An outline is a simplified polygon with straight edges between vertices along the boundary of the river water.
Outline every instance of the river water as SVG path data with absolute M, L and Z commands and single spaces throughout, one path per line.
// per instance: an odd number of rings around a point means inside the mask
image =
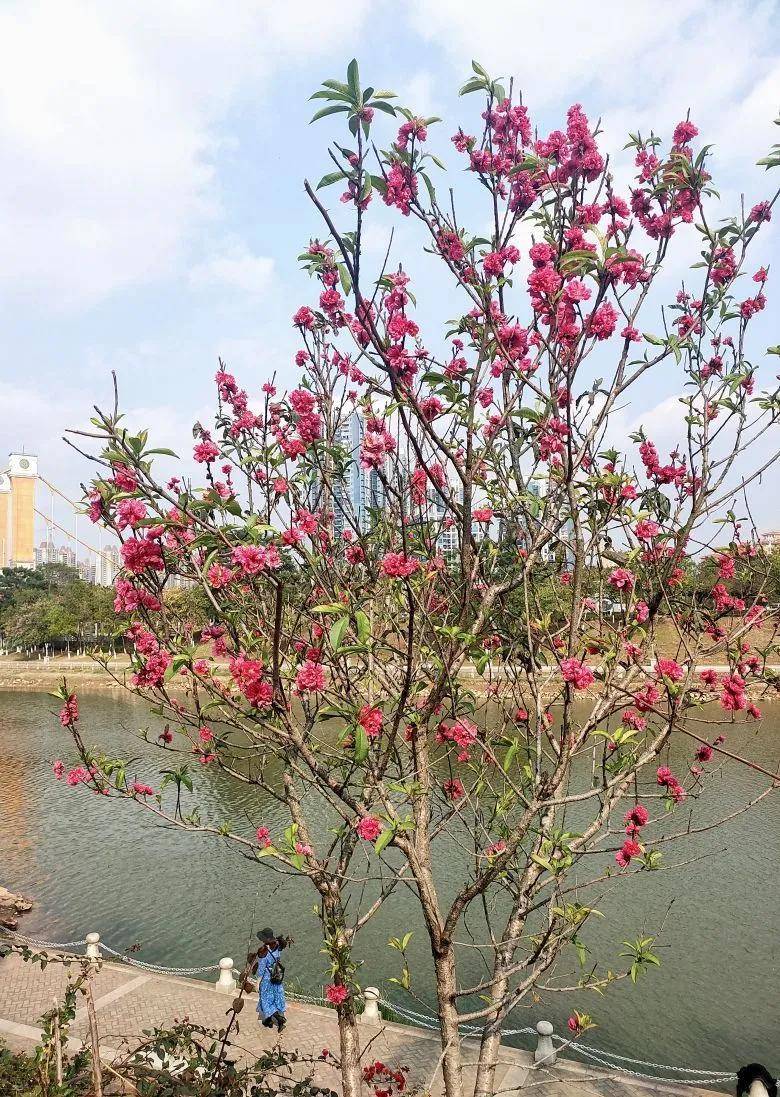
M 295 935 L 287 973 L 301 990 L 318 993 L 327 976 L 309 884 L 272 874 L 236 855 L 216 839 L 200 838 L 155 824 L 131 803 L 106 802 L 52 779 L 51 761 L 69 757 L 69 741 L 56 721 L 57 702 L 45 693 L 0 693 L 0 882 L 35 899 L 36 907 L 23 921 L 23 931 L 55 941 L 71 941 L 94 929 L 118 950 L 139 944 L 138 959 L 183 968 L 211 964 L 225 954 L 243 960 L 252 931 L 266 926 Z M 513 1013 L 513 1028 L 548 1018 L 561 1033 L 572 1009 L 589 1012 L 600 1027 L 588 1035 L 592 1044 L 652 1061 L 725 1071 L 757 1059 L 778 1070 L 780 948 L 777 910 L 780 873 L 780 793 L 776 793 L 725 826 L 688 839 L 664 857 L 670 865 L 694 860 L 687 866 L 643 874 L 615 889 L 599 906 L 606 916 L 588 923 L 587 942 L 594 957 L 619 971 L 622 941 L 663 928 L 658 950 L 663 965 L 632 986 L 625 980 L 602 997 L 584 991 L 549 996 L 542 1004 L 524 1006 Z M 387 994 L 420 1009 L 386 980 L 399 972 L 399 955 L 387 946 L 388 938 L 415 930 L 409 954 L 415 989 L 421 999 L 433 1002 L 426 950 L 411 898 L 399 890 L 362 933 L 360 983 L 383 985 Z M 154 778 L 157 750 L 135 738 L 139 728 L 152 726 L 142 704 L 121 695 L 96 694 L 79 697 L 85 737 L 109 750 L 136 757 L 138 777 Z M 282 808 L 260 791 L 236 786 L 210 767 L 198 773 L 198 798 L 204 819 L 268 825 L 274 834 L 287 824 Z M 763 777 L 732 763 L 714 776 L 696 813 L 697 822 L 729 813 L 765 786 Z M 728 729 L 728 746 L 773 771 L 780 756 L 780 707 L 767 709 L 763 724 Z M 441 879 L 446 885 L 451 862 L 442 856 Z

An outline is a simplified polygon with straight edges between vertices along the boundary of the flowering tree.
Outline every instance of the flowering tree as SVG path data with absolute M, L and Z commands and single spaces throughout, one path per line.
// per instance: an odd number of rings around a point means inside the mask
M 292 318 L 300 337 L 298 386 L 282 395 L 270 378 L 254 398 L 219 363 L 216 424 L 194 427 L 200 481 L 156 474 L 165 453 L 125 427 L 118 409 L 98 413 L 78 446 L 101 466 L 89 493 L 90 515 L 120 537 L 123 564 L 114 602 L 134 649 L 130 687 L 165 716 L 163 776 L 156 788 L 128 780 L 125 762 L 85 748 L 79 729 L 77 699 L 64 688 L 61 722 L 72 730 L 81 761 L 67 780 L 126 800 L 179 828 L 218 835 L 264 869 L 299 872 L 314 887 L 333 978 L 327 993 L 339 1016 L 344 1093 L 360 1090 L 356 942 L 362 929 L 401 885 L 415 894 L 430 944 L 441 1027 L 443 1077 L 448 1097 L 463 1093 L 460 1024 L 483 1026 L 475 1092 L 490 1095 L 505 1018 L 529 996 L 635 978 L 657 961 L 650 937 L 627 944 L 625 972 L 585 966 L 587 927 L 603 891 L 625 877 L 662 867 L 664 846 L 696 829 L 687 818 L 670 826 L 667 816 L 704 793 L 714 761 L 753 766 L 758 800 L 778 782 L 729 746 L 725 724 L 761 717 L 754 694 L 771 684 L 776 621 L 764 604 L 769 565 L 745 512 L 748 487 L 774 462 L 764 445 L 780 411 L 778 390 L 762 393 L 746 341 L 751 319 L 764 308 L 767 271 L 749 266 L 749 248 L 778 195 L 714 228 L 707 213 L 712 184 L 692 120 L 680 121 L 668 146 L 656 135 L 630 137 L 636 177 L 621 195 L 581 106 L 570 107 L 564 129 L 535 135 L 526 106 L 478 66 L 461 91 L 485 102 L 476 136 L 459 129 L 452 142 L 485 207 L 477 236 L 462 224 L 452 192 L 442 199 L 442 164 L 425 146 L 433 122 L 396 105 L 393 93 L 362 88 L 354 61 L 344 82 L 325 81 L 316 118 L 344 116 L 346 135 L 329 150 L 334 169 L 306 192 L 325 227 L 300 258 L 317 290 Z M 380 202 L 414 222 L 445 283 L 452 320 L 443 336 L 424 335 L 410 277 L 391 250 L 372 268 L 363 247 L 366 223 Z M 290 813 L 286 832 L 210 823 L 191 804 L 192 770 L 170 763 L 176 750 L 274 796 Z M 679 446 L 665 455 L 643 431 L 621 438 L 614 419 L 642 379 L 674 369 L 685 410 Z M 696 234 L 701 248 L 694 289 L 682 288 L 663 312 L 657 308 L 664 262 L 677 240 Z M 473 913 L 486 972 L 477 982 L 461 979 L 463 928 Z M 198 587 L 206 601 L 206 625 L 165 591 L 174 576 Z M 715 549 L 715 577 L 705 588 L 684 581 L 689 561 Z M 453 850 L 462 874 L 453 896 L 442 890 L 435 857 Z M 310 804 L 325 802 L 335 829 L 313 834 Z M 384 152 L 376 146 L 386 115 L 400 123 Z M 670 769 L 669 748 L 686 744 L 688 765 Z M 329 210 L 320 194 L 338 182 L 342 203 Z M 591 1023 L 576 1013 L 573 1032 Z

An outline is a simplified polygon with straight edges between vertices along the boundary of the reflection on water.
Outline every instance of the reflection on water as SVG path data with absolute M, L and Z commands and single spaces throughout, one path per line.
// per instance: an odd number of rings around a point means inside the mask
M 57 703 L 46 694 L 4 693 L 0 695 L 0 882 L 33 898 L 37 907 L 24 921 L 25 931 L 55 940 L 73 940 L 94 929 L 118 949 L 140 943 L 142 959 L 186 967 L 213 963 L 225 954 L 242 960 L 255 930 L 267 924 L 296 938 L 287 971 L 304 989 L 319 989 L 327 974 L 319 949 L 313 892 L 305 883 L 250 863 L 214 839 L 201 839 L 155 823 L 130 803 L 104 802 L 52 780 L 51 761 L 68 753 L 68 741 L 53 715 Z M 755 1059 L 777 1067 L 778 984 L 777 883 L 780 866 L 780 798 L 777 794 L 723 828 L 695 837 L 666 854 L 670 865 L 695 859 L 684 867 L 642 876 L 611 893 L 601 905 L 606 917 L 589 924 L 587 938 L 593 957 L 620 969 L 621 941 L 656 929 L 664 919 L 662 966 L 632 988 L 625 982 L 601 998 L 592 993 L 558 995 L 514 1014 L 514 1028 L 548 1016 L 560 1032 L 572 1008 L 591 1013 L 600 1025 L 591 1042 L 650 1060 L 724 1070 Z M 400 889 L 362 933 L 363 984 L 380 983 L 398 971 L 398 954 L 387 947 L 387 938 L 415 929 L 409 960 L 418 994 L 432 1002 L 426 949 L 411 897 Z M 138 728 L 150 724 L 142 706 L 123 696 L 96 695 L 79 698 L 88 740 L 136 758 L 133 769 L 141 779 L 153 779 L 155 750 L 133 737 Z M 198 774 L 202 817 L 218 822 L 229 820 L 247 831 L 263 823 L 274 832 L 288 823 L 283 809 L 262 791 L 232 784 L 211 767 Z M 757 775 L 731 765 L 710 787 L 696 819 L 712 818 L 736 807 L 759 788 Z M 772 770 L 780 753 L 780 710 L 770 711 L 758 739 L 755 727 L 730 730 L 729 742 Z M 463 967 L 466 975 L 482 970 L 477 956 Z M 443 883 L 454 860 L 440 858 Z M 323 816 L 311 830 L 328 826 Z

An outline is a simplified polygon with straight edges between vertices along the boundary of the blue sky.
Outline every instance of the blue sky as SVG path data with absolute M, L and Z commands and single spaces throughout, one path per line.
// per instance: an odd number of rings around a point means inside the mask
M 320 226 L 302 191 L 302 180 L 328 171 L 325 143 L 338 132 L 330 120 L 311 127 L 309 95 L 325 77 L 342 75 L 351 56 L 358 56 L 365 82 L 394 89 L 411 108 L 446 118 L 436 137 L 459 188 L 465 183 L 448 140 L 460 122 L 473 124 L 478 102 L 456 96 L 473 56 L 495 74 L 514 75 L 540 132 L 560 126 L 569 103 L 580 101 L 591 119 L 603 118 L 603 148 L 618 151 L 628 130 L 653 128 L 666 136 L 689 107 L 703 139 L 716 144 L 715 170 L 726 214 L 744 189 L 749 206 L 768 195 L 771 178 L 754 165 L 780 133 L 771 123 L 780 106 L 780 12 L 776 3 L 709 0 L 604 0 L 592 5 L 506 1 L 492 6 L 459 0 L 352 0 L 348 5 L 195 0 L 6 0 L 0 8 L 0 158 L 1 317 L 5 351 L 0 362 L 0 452 L 23 445 L 40 454 L 42 473 L 72 492 L 85 470 L 59 440 L 65 427 L 86 424 L 92 403 L 109 400 L 111 368 L 118 372 L 122 401 L 136 420 L 151 423 L 160 444 L 183 445 L 193 418 L 208 414 L 217 355 L 222 355 L 252 393 L 274 369 L 283 381 L 293 381 L 295 337 L 288 318 L 309 292 L 295 256 Z M 620 423 L 626 431 L 643 420 L 664 444 L 676 417 L 677 380 L 671 372 L 641 390 Z M 393 223 L 399 257 L 416 245 L 415 228 L 374 202 L 368 240 L 378 255 Z M 427 290 L 425 322 L 431 323 L 455 312 L 445 285 Z M 780 341 L 771 306 L 776 289 L 769 281 L 770 307 L 755 327 L 755 349 Z M 676 284 L 693 255 L 693 234 L 678 247 L 668 285 Z M 768 488 L 755 496 L 761 524 L 778 525 Z M 777 218 L 753 259 L 767 263 L 777 250 Z M 465 215 L 480 218 L 466 179 Z M 615 176 L 627 179 L 628 161 L 617 157 Z M 422 278 L 430 268 L 416 258 L 411 270 Z M 434 347 L 439 333 L 426 325 L 425 340 Z

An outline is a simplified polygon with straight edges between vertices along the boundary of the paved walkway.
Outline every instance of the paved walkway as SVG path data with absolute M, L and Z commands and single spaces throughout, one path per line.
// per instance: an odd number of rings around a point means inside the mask
M 103 962 L 93 978 L 93 989 L 103 1056 L 110 1060 L 145 1029 L 185 1018 L 219 1030 L 232 999 L 205 982 L 146 973 L 126 965 Z M 551 1070 L 534 1071 L 528 1053 L 508 1047 L 502 1053 L 495 1091 L 505 1097 L 531 1087 L 542 1097 L 590 1097 L 649 1097 L 649 1090 L 662 1097 L 713 1097 L 713 1091 L 643 1082 L 617 1073 L 587 1070 L 574 1063 L 561 1063 Z M 63 965 L 54 962 L 43 970 L 12 953 L 0 962 L 0 1039 L 17 1050 L 28 1050 L 39 1037 L 38 1018 L 62 996 L 68 975 Z M 442 1093 L 437 1070 L 441 1046 L 429 1032 L 386 1022 L 361 1025 L 365 1061 L 380 1059 L 392 1066 L 408 1066 L 410 1084 L 429 1090 L 436 1097 Z M 338 1050 L 338 1030 L 332 1010 L 292 1001 L 288 1006 L 288 1022 L 281 1043 L 316 1059 L 325 1047 Z M 251 996 L 239 1018 L 238 1044 L 253 1057 L 272 1046 L 277 1037 L 258 1023 Z M 70 1030 L 74 1048 L 87 1038 L 86 1008 L 80 1008 Z M 318 1068 L 317 1082 L 338 1091 L 336 1072 L 324 1065 Z M 464 1041 L 467 1081 L 472 1078 L 476 1047 L 471 1041 Z

